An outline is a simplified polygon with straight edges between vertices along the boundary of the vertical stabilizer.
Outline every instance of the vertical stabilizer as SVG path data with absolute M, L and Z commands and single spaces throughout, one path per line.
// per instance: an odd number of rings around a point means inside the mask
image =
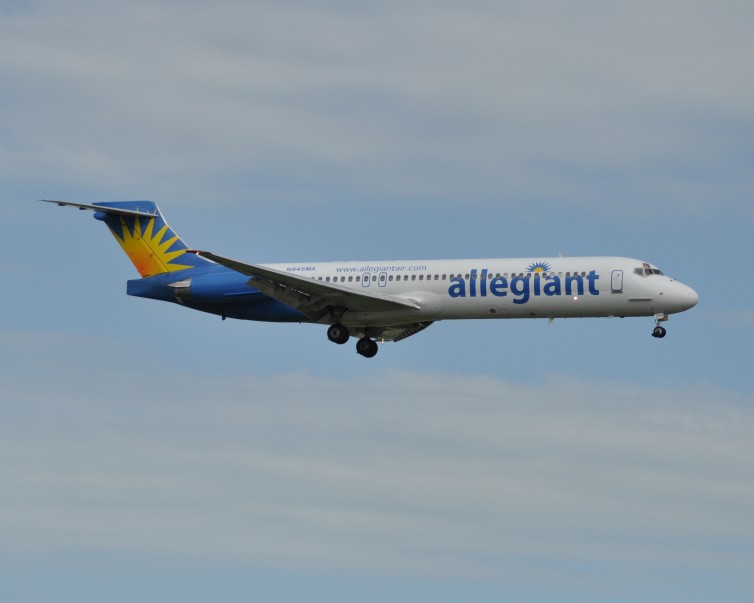
M 212 264 L 208 260 L 186 252 L 188 247 L 165 221 L 156 203 L 149 201 L 125 201 L 84 204 L 61 201 L 45 200 L 60 205 L 79 207 L 79 209 L 94 211 L 94 217 L 106 224 L 141 276 L 146 277 Z

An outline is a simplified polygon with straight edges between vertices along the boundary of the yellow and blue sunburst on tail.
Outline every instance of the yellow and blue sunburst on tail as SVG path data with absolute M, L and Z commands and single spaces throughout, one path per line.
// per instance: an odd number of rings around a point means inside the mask
M 155 203 L 151 201 L 122 201 L 93 204 L 103 210 L 95 213 L 95 218 L 105 222 L 142 277 L 146 277 L 191 268 L 204 262 L 194 254 L 186 254 L 187 246 L 165 221 Z M 117 214 L 108 212 L 108 208 L 138 212 L 138 215 Z
M 537 273 L 542 273 L 547 272 L 551 270 L 551 266 L 546 262 L 538 261 L 540 262 L 535 262 L 531 264 L 527 267 L 527 271 Z

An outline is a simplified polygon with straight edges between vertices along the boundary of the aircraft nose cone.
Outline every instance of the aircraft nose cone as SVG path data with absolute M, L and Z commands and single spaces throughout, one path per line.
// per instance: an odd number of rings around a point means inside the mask
M 674 313 L 685 311 L 693 307 L 698 303 L 699 297 L 697 293 L 691 288 L 677 281 L 671 281 L 666 289 L 660 294 L 664 300 L 662 307 L 668 312 Z
M 699 302 L 699 297 L 696 291 L 689 287 L 686 287 L 687 291 L 686 292 L 686 298 L 687 308 L 691 308 L 695 306 Z
M 699 302 L 699 297 L 696 291 L 689 287 L 678 282 L 678 290 L 676 291 L 674 296 L 681 307 L 681 310 L 687 310 L 695 306 Z

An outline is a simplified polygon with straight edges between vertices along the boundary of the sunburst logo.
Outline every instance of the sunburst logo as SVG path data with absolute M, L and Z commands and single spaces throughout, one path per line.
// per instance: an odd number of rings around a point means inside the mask
M 535 273 L 544 273 L 550 271 L 552 267 L 547 263 L 542 261 L 533 263 L 528 266 L 527 271 Z
M 154 230 L 156 218 L 126 218 L 118 217 L 120 229 L 111 227 L 111 231 L 122 247 L 142 277 L 185 269 L 192 266 L 171 263 L 178 257 L 184 254 L 186 247 L 177 235 L 170 230 L 165 222 L 160 218 L 161 227 L 155 234 Z

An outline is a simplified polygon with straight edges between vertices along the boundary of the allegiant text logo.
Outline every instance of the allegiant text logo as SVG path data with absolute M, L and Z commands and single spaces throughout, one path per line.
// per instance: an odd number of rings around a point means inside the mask
M 599 295 L 596 283 L 599 279 L 597 272 L 593 270 L 587 273 L 568 273 L 564 276 L 560 276 L 553 273 L 536 273 L 512 275 L 510 279 L 500 275 L 492 276 L 488 269 L 472 269 L 470 273 L 464 276 L 459 275 L 450 279 L 451 284 L 448 290 L 450 297 L 456 298 L 493 296 L 498 297 L 505 297 L 510 294 L 513 298 L 513 303 L 524 304 L 528 302 L 531 297 L 568 295 L 581 296 L 587 293 L 594 296 Z

